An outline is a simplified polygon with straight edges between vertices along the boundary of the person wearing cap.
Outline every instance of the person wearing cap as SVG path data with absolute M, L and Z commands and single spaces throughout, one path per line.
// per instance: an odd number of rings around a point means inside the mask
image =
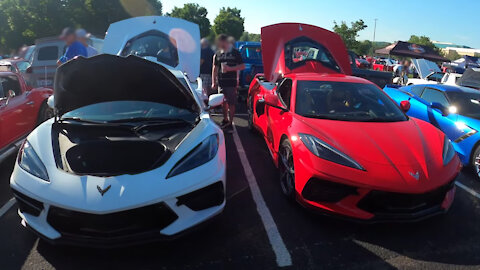
M 87 50 L 87 57 L 91 57 L 97 55 L 98 53 L 98 51 L 92 46 L 88 44 L 88 40 L 90 39 L 91 35 L 90 33 L 86 33 L 88 32 L 84 29 L 77 29 L 76 32 L 77 40 L 85 46 Z
M 82 56 L 87 57 L 87 50 L 85 46 L 77 40 L 76 34 L 74 29 L 70 27 L 66 27 L 62 32 L 59 38 L 65 42 L 67 46 L 67 48 L 64 55 L 57 61 L 57 65 L 60 65 L 78 56 Z

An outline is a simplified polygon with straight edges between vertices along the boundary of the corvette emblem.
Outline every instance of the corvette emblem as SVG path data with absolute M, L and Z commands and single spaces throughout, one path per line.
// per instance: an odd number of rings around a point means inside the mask
M 111 185 L 108 186 L 104 189 L 103 189 L 99 186 L 97 184 L 97 189 L 102 196 L 111 188 Z
M 409 172 L 410 175 L 418 181 L 419 179 L 419 177 L 420 175 L 418 171 L 414 173 L 413 172 Z

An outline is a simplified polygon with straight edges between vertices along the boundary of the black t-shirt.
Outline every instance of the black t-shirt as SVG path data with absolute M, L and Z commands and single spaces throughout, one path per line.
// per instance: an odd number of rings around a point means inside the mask
M 225 63 L 229 66 L 234 66 L 238 65 L 243 64 L 243 60 L 239 51 L 235 49 L 231 49 L 233 50 L 227 52 L 223 52 L 217 51 L 215 54 L 214 63 L 218 69 L 218 82 L 220 87 L 237 87 L 237 72 L 233 71 L 224 73 L 221 72 L 221 63 Z
M 201 58 L 203 61 L 203 62 L 200 67 L 200 74 L 211 74 L 212 72 L 212 68 L 213 64 L 212 62 L 214 54 L 213 50 L 210 48 L 208 47 L 201 50 Z

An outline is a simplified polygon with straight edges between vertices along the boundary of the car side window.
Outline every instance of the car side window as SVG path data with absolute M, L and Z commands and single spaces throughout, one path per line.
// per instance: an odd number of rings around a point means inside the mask
M 426 88 L 423 93 L 421 97 L 426 101 L 431 103 L 436 102 L 441 104 L 447 107 L 449 104 L 448 100 L 444 94 L 444 93 L 438 90 L 430 88 Z
M 26 61 L 25 62 L 21 62 L 17 63 L 17 66 L 20 72 L 24 73 L 28 68 L 29 66 L 30 68 L 30 63 Z
M 17 96 L 21 95 L 21 89 L 20 84 L 17 77 L 15 76 L 7 76 L 3 77 L 0 77 L 1 90 L 2 88 L 3 90 L 3 94 L 5 98 L 8 94 L 9 96 L 9 92 L 12 91 L 16 94 L 14 95 Z
M 410 92 L 415 95 L 419 97 L 422 96 L 422 91 L 423 93 L 424 86 L 412 86 Z
M 285 79 L 279 87 L 279 88 L 277 91 L 277 93 L 283 104 L 289 109 L 290 109 L 291 98 L 292 88 L 292 80 L 290 79 Z

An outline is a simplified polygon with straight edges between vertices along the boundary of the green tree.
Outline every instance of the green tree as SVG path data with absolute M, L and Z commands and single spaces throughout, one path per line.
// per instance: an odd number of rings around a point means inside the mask
M 339 34 L 344 42 L 347 48 L 351 50 L 355 50 L 359 46 L 359 42 L 355 39 L 359 36 L 358 33 L 366 28 L 367 28 L 367 26 L 362 19 L 352 22 L 350 28 L 345 21 L 342 21 L 339 25 L 335 20 L 333 29 L 335 33 Z
M 212 29 L 216 35 L 221 34 L 225 34 L 233 36 L 236 40 L 240 39 L 240 38 L 244 31 L 244 19 L 241 15 L 241 10 L 236 8 L 226 8 L 221 8 L 219 13 L 215 19 L 213 24 Z
M 251 41 L 260 42 L 260 34 L 256 34 L 247 32 L 245 31 L 242 35 L 239 40 L 242 41 Z
M 411 35 L 409 40 L 408 41 L 408 42 L 420 45 L 429 47 L 433 49 L 437 52 L 440 52 L 440 49 L 433 44 L 429 37 L 425 36 L 421 36 Z
M 63 28 L 67 26 L 82 27 L 95 34 L 103 35 L 111 23 L 134 16 L 147 15 L 161 15 L 162 9 L 161 1 L 155 0 L 112 0 L 108 1 L 102 0 L 0 0 L 0 48 L 5 52 L 16 49 L 24 44 L 33 44 L 35 39 L 45 37 L 54 36 L 58 35 Z
M 201 37 L 205 37 L 209 35 L 211 30 L 210 29 L 211 25 L 209 20 L 207 17 L 208 12 L 206 8 L 201 6 L 195 3 L 186 3 L 182 8 L 174 7 L 171 12 L 165 15 L 173 17 L 181 18 L 199 25 Z
M 458 52 L 454 50 L 450 50 L 448 51 L 441 51 L 441 53 L 440 54 L 445 57 L 452 61 L 456 60 L 462 57 L 458 54 Z
M 357 46 L 352 50 L 359 55 L 365 55 L 369 54 L 372 50 L 373 46 L 372 42 L 368 40 L 366 40 L 358 42 Z

